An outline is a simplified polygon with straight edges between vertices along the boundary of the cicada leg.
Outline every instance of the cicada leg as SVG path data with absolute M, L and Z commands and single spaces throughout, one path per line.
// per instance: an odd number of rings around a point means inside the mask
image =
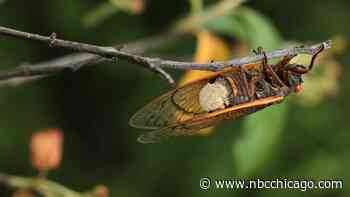
M 316 58 L 325 48 L 325 47 L 322 43 L 322 45 L 319 49 L 312 57 L 309 67 L 308 66 L 308 71 L 309 71 L 313 68 L 314 62 Z
M 240 73 L 243 80 L 243 84 L 244 88 L 247 92 L 247 94 L 249 98 L 250 101 L 254 100 L 255 86 L 255 82 L 252 82 L 257 80 L 258 79 L 251 78 L 251 79 L 248 83 L 247 74 L 250 74 L 248 70 L 243 66 L 239 66 L 240 70 Z
M 275 66 L 277 70 L 277 72 L 281 71 L 285 69 L 285 65 L 287 65 L 291 60 L 292 59 L 296 56 L 298 55 L 289 55 L 291 56 L 287 56 L 283 57 L 283 59 L 275 65 Z
M 284 95 L 288 94 L 290 92 L 290 88 L 283 82 L 277 74 L 268 63 L 268 61 L 266 53 L 263 49 L 262 47 L 258 47 L 257 52 L 255 51 L 257 54 L 263 54 L 264 57 L 262 61 L 262 65 L 263 69 L 267 75 L 272 81 L 272 82 L 276 82 L 277 84 L 281 89 Z M 287 64 L 289 62 L 287 58 L 286 56 L 286 58 L 279 63 L 283 64 Z M 287 57 L 289 58 L 291 58 L 292 57 Z

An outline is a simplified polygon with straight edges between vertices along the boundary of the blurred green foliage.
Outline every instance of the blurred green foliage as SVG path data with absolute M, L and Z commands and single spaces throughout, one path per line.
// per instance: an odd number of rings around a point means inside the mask
M 343 65 L 338 96 L 327 98 L 317 106 L 307 107 L 294 102 L 302 96 L 291 96 L 285 102 L 237 121 L 225 123 L 216 128 L 216 133 L 208 137 L 194 137 L 175 140 L 168 143 L 149 145 L 138 144 L 135 140 L 141 131 L 128 126 L 128 120 L 131 115 L 154 97 L 169 89 L 169 86 L 151 72 L 125 62 L 87 67 L 75 72 L 68 71 L 61 74 L 15 87 L 2 87 L 0 94 L 0 172 L 26 176 L 36 175 L 30 166 L 28 145 L 31 133 L 46 127 L 59 127 L 65 131 L 65 151 L 62 166 L 50 174 L 49 178 L 77 191 L 86 191 L 98 184 L 106 184 L 113 196 L 244 196 L 243 191 L 216 190 L 202 191 L 199 187 L 200 177 L 231 178 L 242 177 L 248 179 L 255 178 L 344 179 L 344 190 L 315 190 L 311 193 L 307 192 L 287 193 L 280 191 L 273 194 L 258 190 L 250 195 L 259 196 L 299 195 L 304 196 L 350 196 L 349 182 L 350 178 L 349 120 L 350 72 L 346 64 L 350 62 L 350 55 L 346 53 L 337 59 Z M 46 35 L 56 32 L 60 38 L 101 44 L 124 43 L 161 33 L 182 17 L 188 15 L 191 9 L 188 1 L 171 1 L 149 0 L 142 15 L 132 15 L 127 12 L 116 12 L 95 26 L 88 28 L 83 23 L 85 16 L 106 1 L 83 0 L 69 1 L 38 0 L 33 1 L 8 0 L 0 4 L 1 25 Z M 281 1 L 275 0 L 263 1 L 251 0 L 231 14 L 214 19 L 204 25 L 211 30 L 248 43 L 250 48 L 261 46 L 269 50 L 281 47 L 283 40 L 294 40 L 307 43 L 311 41 L 319 42 L 339 34 L 350 40 L 350 28 L 347 24 L 350 17 L 350 2 L 346 0 L 320 1 Z M 48 48 L 43 45 L 0 36 L 1 69 L 13 68 L 27 62 L 35 63 L 70 53 L 64 50 Z M 194 51 L 195 39 L 184 39 L 145 53 L 154 56 L 190 59 Z M 11 190 L 1 184 L 0 196 L 10 196 Z M 206 0 L 204 5 L 216 4 L 217 0 Z M 176 76 L 180 76 L 182 71 L 171 71 Z

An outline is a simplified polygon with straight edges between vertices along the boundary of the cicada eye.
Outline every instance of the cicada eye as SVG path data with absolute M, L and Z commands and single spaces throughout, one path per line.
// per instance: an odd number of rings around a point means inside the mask
M 294 88 L 295 93 L 299 94 L 302 90 L 302 86 L 303 85 L 299 84 L 295 87 L 295 90 Z
M 291 72 L 290 74 L 289 72 L 288 80 L 290 87 L 295 87 L 302 84 L 303 82 L 302 75 L 297 73 Z

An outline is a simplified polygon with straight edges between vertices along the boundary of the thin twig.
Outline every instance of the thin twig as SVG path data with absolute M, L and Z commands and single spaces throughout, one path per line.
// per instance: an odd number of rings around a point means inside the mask
M 85 52 L 97 55 L 112 60 L 116 58 L 128 61 L 128 62 L 146 67 L 160 74 L 170 82 L 173 82 L 171 76 L 161 69 L 162 68 L 183 69 L 188 70 L 192 69 L 199 70 L 218 71 L 231 66 L 238 66 L 263 60 L 263 55 L 254 55 L 222 62 L 214 62 L 205 64 L 201 64 L 190 62 L 182 62 L 142 56 L 132 54 L 128 52 L 111 47 L 100 46 L 89 44 L 58 39 L 55 34 L 48 36 L 43 36 L 0 26 L 0 34 L 15 37 L 22 39 L 26 39 L 43 42 L 52 47 L 56 47 L 65 48 L 81 52 Z M 0 73 L 0 80 L 7 80 L 13 77 L 29 76 L 55 73 L 62 70 L 62 66 L 56 66 L 38 65 L 36 66 L 31 66 L 19 67 L 11 71 Z M 267 57 L 268 59 L 299 54 L 315 54 L 322 46 L 326 49 L 331 47 L 331 41 L 327 41 L 308 47 L 301 47 L 279 50 L 267 53 Z M 69 64 L 69 68 L 74 69 L 79 68 L 80 64 L 74 65 Z M 100 61 L 98 57 L 90 56 L 96 58 L 96 61 Z
M 10 71 L 4 71 L 0 72 L 0 86 L 6 85 L 13 86 L 45 77 L 68 69 L 74 71 L 87 66 L 107 62 L 111 62 L 111 58 L 105 58 L 98 55 L 87 53 L 81 52 L 83 53 L 75 53 L 47 61 L 39 63 L 29 65 L 29 64 L 22 65 Z M 116 48 L 122 48 L 124 52 L 135 53 L 143 53 L 146 51 L 158 48 L 166 44 L 171 43 L 188 36 L 188 34 L 180 33 L 164 33 L 128 43 L 122 46 L 120 45 L 113 46 Z M 169 74 L 162 77 L 169 81 L 174 81 Z
M 125 60 L 131 63 L 137 64 L 145 67 L 163 76 L 163 78 L 168 80 L 168 82 L 173 84 L 175 82 L 168 73 L 158 66 L 158 59 L 144 57 L 127 53 L 116 48 L 120 47 L 107 47 L 88 44 L 77 42 L 69 41 L 58 39 L 56 33 L 53 33 L 49 36 L 42 36 L 37 34 L 33 34 L 12 29 L 0 26 L 0 34 L 19 38 L 38 41 L 46 43 L 51 47 L 56 47 L 65 48 L 81 52 L 85 52 L 98 55 L 102 57 L 111 59 L 112 60 L 116 58 Z M 11 75 L 18 77 L 18 75 L 27 76 L 33 73 L 33 75 L 44 74 L 49 74 L 53 72 L 57 72 L 62 70 L 62 68 L 52 67 L 44 67 L 38 68 L 37 66 L 34 70 L 32 67 L 23 67 L 8 73 L 5 73 L 5 75 L 0 75 L 0 81 L 3 77 L 8 79 L 10 74 Z M 71 68 L 76 69 L 79 65 L 75 65 Z

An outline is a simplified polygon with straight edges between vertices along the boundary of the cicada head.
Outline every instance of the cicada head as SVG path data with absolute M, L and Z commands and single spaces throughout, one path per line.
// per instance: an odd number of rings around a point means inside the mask
M 303 65 L 297 64 L 287 64 L 282 71 L 283 72 L 279 74 L 284 83 L 292 90 L 296 93 L 297 93 L 301 92 L 302 88 L 303 79 L 302 78 L 303 75 L 306 74 L 312 70 L 316 57 L 324 50 L 324 46 L 322 44 L 322 46 L 312 57 L 310 65 L 307 67 Z
M 288 80 L 284 82 L 288 87 L 296 93 L 300 93 L 302 89 L 303 77 L 302 79 L 303 74 L 305 74 L 309 72 L 309 69 L 302 65 L 300 65 L 290 64 L 285 72 L 284 76 L 286 76 L 285 80 Z

